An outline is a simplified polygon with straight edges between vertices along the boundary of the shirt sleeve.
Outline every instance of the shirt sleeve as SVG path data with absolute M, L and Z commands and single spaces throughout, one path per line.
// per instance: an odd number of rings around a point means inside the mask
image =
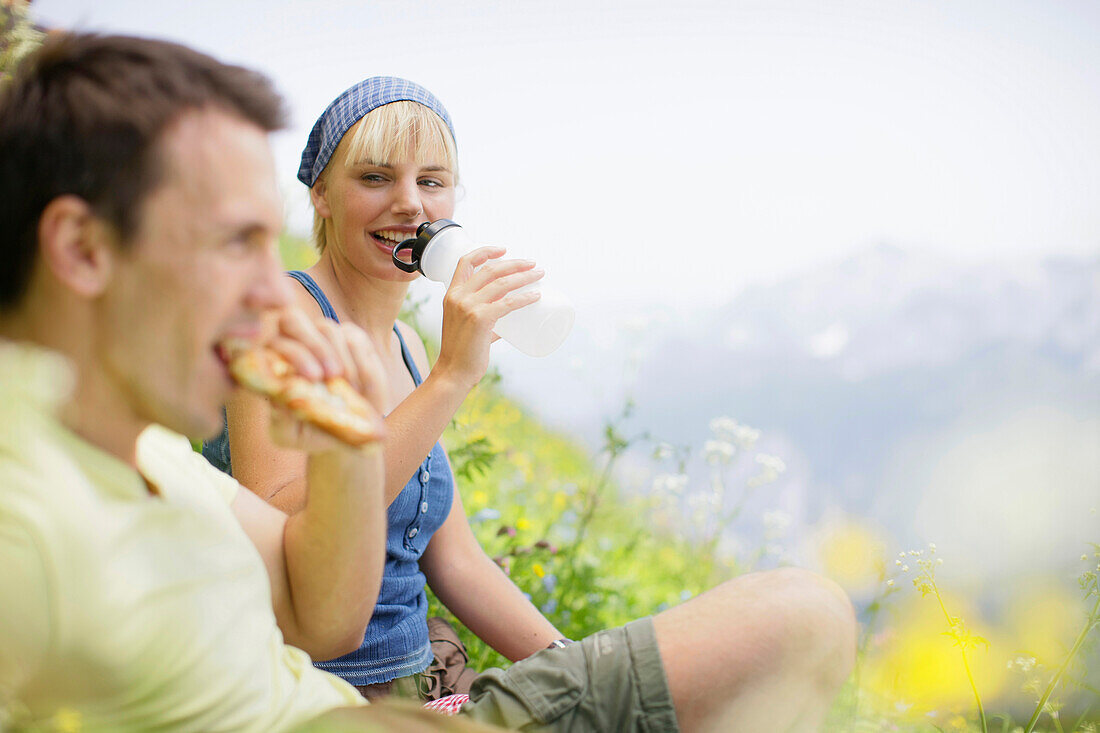
M 51 637 L 50 584 L 41 545 L 17 518 L 0 514 L 0 599 L 4 599 L 0 606 L 0 707 L 6 699 L 18 700 L 22 689 L 39 671 L 47 658 Z

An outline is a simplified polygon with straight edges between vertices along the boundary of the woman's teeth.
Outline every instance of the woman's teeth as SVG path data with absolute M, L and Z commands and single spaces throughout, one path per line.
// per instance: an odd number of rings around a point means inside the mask
M 395 246 L 405 239 L 406 237 L 404 233 L 390 230 L 382 230 L 373 233 L 374 237 L 388 244 L 391 244 Z

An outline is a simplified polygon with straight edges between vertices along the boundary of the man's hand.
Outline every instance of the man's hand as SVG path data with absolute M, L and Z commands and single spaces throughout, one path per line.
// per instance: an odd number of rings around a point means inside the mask
M 270 428 L 273 441 L 279 446 L 311 453 L 336 449 L 346 444 L 359 445 L 380 440 L 385 432 L 381 412 L 386 388 L 385 372 L 368 336 L 358 327 L 321 318 L 311 319 L 299 310 L 289 310 L 280 314 L 274 335 L 258 349 L 254 348 L 233 359 L 233 373 L 243 385 L 270 396 L 274 409 Z

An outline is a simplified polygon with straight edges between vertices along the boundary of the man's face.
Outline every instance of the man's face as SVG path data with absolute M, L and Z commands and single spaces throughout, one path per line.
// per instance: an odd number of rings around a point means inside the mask
M 162 182 L 142 201 L 138 229 L 120 254 L 108 290 L 98 302 L 96 359 L 120 408 L 142 421 L 154 421 L 193 437 L 208 437 L 220 428 L 220 409 L 233 385 L 215 346 L 227 336 L 253 337 L 258 334 L 263 311 L 286 304 L 287 296 L 276 247 L 277 234 L 281 228 L 281 207 L 267 135 L 258 127 L 217 110 L 188 112 L 163 134 L 160 144 L 165 170 Z

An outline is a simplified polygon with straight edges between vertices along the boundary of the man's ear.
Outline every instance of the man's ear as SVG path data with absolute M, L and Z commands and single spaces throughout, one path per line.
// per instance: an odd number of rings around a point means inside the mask
M 116 254 L 115 236 L 108 225 L 96 216 L 86 201 L 74 195 L 62 195 L 48 203 L 39 219 L 38 232 L 41 256 L 45 265 L 56 278 L 78 294 L 90 298 L 100 295 L 105 289 L 109 281 Z
M 317 213 L 323 218 L 331 218 L 331 209 L 327 202 L 327 187 L 324 178 L 320 177 L 310 189 L 310 195 L 312 203 Z

